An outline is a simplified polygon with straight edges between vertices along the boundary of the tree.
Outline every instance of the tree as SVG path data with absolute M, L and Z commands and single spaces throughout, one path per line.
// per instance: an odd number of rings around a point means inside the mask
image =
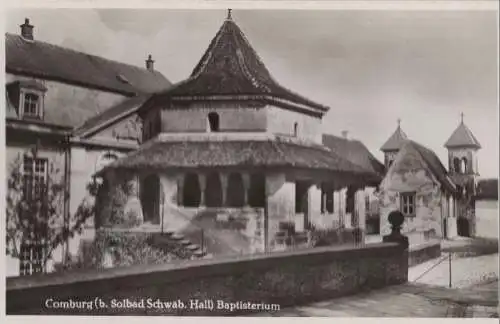
M 91 182 L 87 187 L 89 194 L 81 203 L 75 214 L 65 217 L 63 208 L 65 199 L 69 197 L 69 192 L 64 183 L 64 179 L 61 175 L 61 170 L 52 163 L 48 161 L 46 182 L 36 182 L 22 174 L 23 158 L 20 154 L 12 164 L 8 173 L 7 184 L 6 215 L 6 254 L 18 259 L 22 257 L 20 247 L 27 242 L 31 242 L 41 246 L 43 252 L 38 257 L 42 270 L 46 270 L 47 262 L 52 259 L 52 255 L 55 249 L 64 244 L 77 233 L 81 231 L 86 221 L 95 214 L 94 199 L 98 184 Z M 37 154 L 34 150 L 32 157 L 36 158 Z

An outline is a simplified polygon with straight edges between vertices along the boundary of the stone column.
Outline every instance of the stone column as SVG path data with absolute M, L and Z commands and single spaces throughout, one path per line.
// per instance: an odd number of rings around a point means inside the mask
M 177 204 L 178 206 L 182 206 L 184 205 L 183 196 L 184 189 L 185 175 L 183 174 L 179 174 L 177 177 Z
M 248 207 L 249 206 L 248 199 L 250 188 L 250 174 L 246 173 L 242 173 L 242 177 L 244 188 L 244 207 Z
M 222 194 L 222 206 L 220 207 L 226 207 L 227 203 L 227 195 L 228 179 L 228 175 L 225 173 L 221 172 L 220 171 L 219 176 L 221 182 Z
M 200 202 L 200 207 L 204 207 L 206 204 L 205 198 L 206 194 L 205 192 L 206 190 L 206 175 L 202 173 L 198 173 L 198 177 L 200 188 L 200 195 L 201 193 Z

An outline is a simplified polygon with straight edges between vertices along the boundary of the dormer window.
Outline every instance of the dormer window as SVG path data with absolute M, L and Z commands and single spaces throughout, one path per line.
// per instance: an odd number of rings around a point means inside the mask
M 44 95 L 47 89 L 42 83 L 34 80 L 19 80 L 7 85 L 7 90 L 12 103 L 16 106 L 19 118 L 38 119 L 43 119 L 44 111 Z

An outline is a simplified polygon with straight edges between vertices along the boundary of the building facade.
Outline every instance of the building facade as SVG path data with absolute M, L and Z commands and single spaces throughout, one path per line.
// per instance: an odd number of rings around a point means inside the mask
M 110 164 L 98 173 L 104 180 L 109 191 L 117 190 L 123 180 L 138 184 L 143 214 L 143 225 L 180 234 L 197 244 L 196 228 L 203 228 L 214 244 L 205 246 L 210 254 L 251 253 L 281 249 L 280 236 L 284 227 L 291 226 L 298 232 L 304 233 L 316 228 L 331 229 L 342 227 L 365 227 L 365 188 L 379 184 L 381 164 L 374 159 L 365 148 L 361 152 L 362 158 L 368 156 L 368 167 L 323 142 L 322 119 L 330 108 L 305 98 L 285 88 L 276 82 L 229 14 L 189 78 L 162 92 L 152 95 L 138 110 L 143 122 L 143 143 L 136 151 Z
M 86 186 L 95 172 L 112 160 L 136 148 L 140 139 L 141 128 L 134 110 L 142 102 L 145 94 L 167 88 L 171 84 L 162 74 L 154 70 L 151 64 L 150 69 L 136 67 L 39 41 L 34 38 L 34 27 L 27 18 L 22 26 L 20 35 L 6 34 L 6 162 L 9 175 L 15 167 L 20 169 L 23 176 L 24 196 L 27 200 L 41 198 L 40 189 L 51 183 L 64 185 L 65 195 L 57 205 L 58 213 L 64 216 L 52 226 L 69 228 L 72 218 L 87 194 Z M 28 244 L 19 241 L 15 250 L 21 251 L 19 257 L 8 256 L 8 275 L 30 274 L 34 272 L 49 271 L 53 268 L 53 263 L 61 262 L 70 252 L 78 249 L 79 240 L 78 236 L 58 247 L 46 269 L 42 269 L 37 250 L 44 249 L 36 242 Z

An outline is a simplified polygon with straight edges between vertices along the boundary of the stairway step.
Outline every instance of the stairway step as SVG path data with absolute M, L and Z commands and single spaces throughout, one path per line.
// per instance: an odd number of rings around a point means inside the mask
M 184 239 L 179 242 L 179 243 L 185 246 L 188 246 L 192 244 L 190 240 L 186 239 Z
M 170 238 L 177 241 L 180 241 L 184 239 L 184 236 L 180 234 L 176 233 L 175 233 L 171 235 Z
M 200 250 L 197 250 L 193 252 L 193 256 L 194 255 L 198 257 L 202 257 L 206 255 L 206 253 L 205 252 Z
M 195 244 L 190 244 L 192 245 L 188 245 L 186 248 L 191 251 L 194 251 L 200 249 L 200 247 L 199 246 Z

